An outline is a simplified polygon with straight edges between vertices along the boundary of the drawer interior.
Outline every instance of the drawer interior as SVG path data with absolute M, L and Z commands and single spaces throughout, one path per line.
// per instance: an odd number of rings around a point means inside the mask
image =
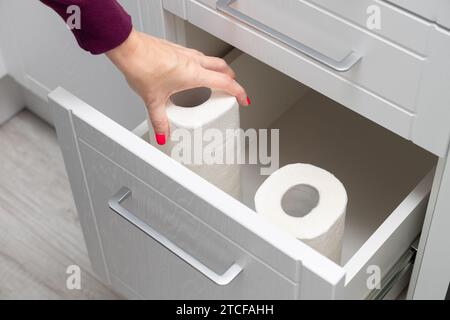
M 349 199 L 347 210 L 341 265 L 346 264 L 420 182 L 437 164 L 437 157 L 319 93 L 291 79 L 289 94 L 293 95 L 292 87 L 297 86 L 296 100 L 289 102 L 290 106 L 280 106 L 286 111 L 262 128 L 257 105 L 266 98 L 268 93 L 268 84 L 263 81 L 261 87 L 255 84 L 246 67 L 238 64 L 237 68 L 231 64 L 237 75 L 237 80 L 246 88 L 252 88 L 248 93 L 252 100 L 251 108 L 241 108 L 241 119 L 245 119 L 245 128 L 280 129 L 280 167 L 293 163 L 308 163 L 322 168 L 334 174 L 346 187 Z M 260 165 L 241 165 L 241 196 L 240 201 L 250 208 L 254 210 L 254 194 L 267 177 L 260 175 Z M 149 142 L 148 125 L 146 121 L 134 130 L 141 138 Z M 232 52 L 225 59 L 233 62 L 237 54 Z M 273 95 L 280 95 L 284 89 L 277 87 Z M 259 62 L 262 69 L 268 67 Z M 258 116 L 253 117 L 248 112 Z

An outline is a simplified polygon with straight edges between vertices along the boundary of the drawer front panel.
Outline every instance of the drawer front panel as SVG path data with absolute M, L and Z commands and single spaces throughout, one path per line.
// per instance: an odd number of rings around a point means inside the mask
M 376 0 L 340 0 L 336 1 L 322 0 L 305 0 L 309 3 L 316 6 L 330 15 L 344 19 L 348 23 L 353 25 L 373 34 L 381 36 L 382 38 L 411 51 L 425 56 L 427 52 L 429 34 L 432 24 L 424 19 L 419 19 L 414 15 L 382 1 Z
M 384 0 L 396 5 L 399 7 L 409 11 L 425 18 L 447 28 L 450 28 L 450 1 L 446 0 L 429 0 L 425 1 L 421 0 Z
M 151 299 L 242 299 L 246 298 L 271 299 L 292 299 L 296 297 L 296 284 L 290 281 L 229 241 L 170 200 L 122 168 L 116 165 L 86 144 L 81 142 L 80 149 L 86 171 L 88 185 L 109 271 L 116 277 L 144 298 Z M 155 230 L 187 255 L 195 258 L 200 266 L 205 266 L 218 275 L 224 274 L 236 261 L 243 269 L 229 284 L 219 285 L 197 270 L 197 266 L 192 266 L 168 249 L 170 244 L 164 244 L 154 239 L 112 210 L 107 203 L 122 186 L 127 186 L 132 191 L 132 195 L 122 203 L 123 207 L 148 226 Z
M 287 8 L 293 10 L 292 15 L 298 16 L 300 21 L 301 11 L 295 9 L 303 4 L 307 7 L 311 7 L 327 16 L 331 18 L 340 20 L 347 24 L 364 30 L 372 34 L 378 35 L 385 39 L 413 52 L 423 55 L 427 52 L 427 40 L 429 35 L 431 23 L 425 20 L 416 18 L 415 16 L 388 3 L 376 0 L 342 0 L 338 1 L 320 0 L 278 0 L 274 1 L 268 0 L 237 0 L 233 7 L 245 10 L 252 6 L 252 12 L 262 10 L 266 11 L 265 7 L 271 8 L 275 7 L 278 11 Z M 217 0 L 197 0 L 209 7 L 215 9 L 217 5 Z M 379 17 L 380 25 L 374 25 L 374 16 Z M 308 29 L 321 27 L 319 25 L 315 26 L 314 21 Z M 326 28 L 325 31 L 331 31 L 333 28 Z M 274 2 L 273 6 L 270 2 Z M 262 21 L 265 22 L 264 17 Z
M 239 0 L 230 5 L 237 11 L 311 49 L 334 60 L 341 60 L 352 51 L 362 56 L 362 60 L 347 72 L 342 72 L 341 77 L 369 91 L 410 111 L 415 112 L 415 95 L 411 92 L 417 92 L 424 60 L 421 56 L 400 48 L 394 44 L 379 38 L 362 28 L 349 23 L 307 2 L 295 0 L 280 0 L 272 1 L 250 0 Z

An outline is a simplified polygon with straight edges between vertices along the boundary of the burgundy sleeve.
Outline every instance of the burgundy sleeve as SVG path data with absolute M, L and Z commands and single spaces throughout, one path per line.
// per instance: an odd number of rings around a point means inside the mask
M 66 12 L 70 6 L 75 5 L 80 8 L 80 29 L 72 29 L 80 47 L 94 54 L 101 54 L 115 48 L 124 42 L 128 37 L 132 29 L 132 19 L 116 0 L 40 0 L 45 4 L 53 9 L 66 21 L 73 15 L 73 11 Z

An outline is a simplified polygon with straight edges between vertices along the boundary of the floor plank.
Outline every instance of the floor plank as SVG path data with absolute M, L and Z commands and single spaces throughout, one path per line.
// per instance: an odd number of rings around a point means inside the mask
M 54 130 L 28 111 L 23 111 L 0 127 L 0 299 L 115 299 L 120 298 L 97 279 L 92 272 L 62 159 Z M 81 269 L 81 290 L 70 290 L 66 288 L 67 268 L 71 265 L 78 265 Z

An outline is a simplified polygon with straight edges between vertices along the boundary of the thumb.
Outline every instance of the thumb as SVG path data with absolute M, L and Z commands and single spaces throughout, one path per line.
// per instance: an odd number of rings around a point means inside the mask
M 157 107 L 153 107 L 149 109 L 148 113 L 154 130 L 156 141 L 159 145 L 165 145 L 170 132 L 169 128 L 169 124 L 165 108 L 164 106 L 159 106 Z

